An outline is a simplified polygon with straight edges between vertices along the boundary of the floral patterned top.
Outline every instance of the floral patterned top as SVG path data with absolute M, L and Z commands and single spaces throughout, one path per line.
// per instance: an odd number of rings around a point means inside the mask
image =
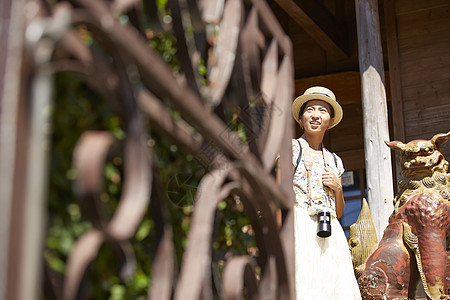
M 308 193 L 308 178 L 304 158 L 304 150 L 302 150 L 302 156 L 298 166 L 294 175 L 293 183 L 293 187 L 296 198 L 296 202 L 302 207 L 308 209 L 310 214 L 316 213 L 322 210 L 328 210 L 332 215 L 336 217 L 335 199 L 334 190 L 323 185 L 322 180 L 322 176 L 325 164 L 322 156 L 311 152 L 312 167 L 311 170 L 311 205 Z M 329 156 L 330 168 L 333 171 L 340 177 L 345 171 L 341 158 L 335 154 L 324 148 L 324 153 Z M 299 143 L 296 139 L 292 139 L 292 162 L 294 166 L 296 166 L 300 148 Z

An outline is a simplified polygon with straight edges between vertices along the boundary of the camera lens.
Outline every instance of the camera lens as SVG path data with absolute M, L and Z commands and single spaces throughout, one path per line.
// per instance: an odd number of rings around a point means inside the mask
M 330 212 L 324 211 L 322 211 L 318 213 L 318 229 L 317 234 L 318 236 L 323 238 L 328 237 L 331 235 L 331 217 Z

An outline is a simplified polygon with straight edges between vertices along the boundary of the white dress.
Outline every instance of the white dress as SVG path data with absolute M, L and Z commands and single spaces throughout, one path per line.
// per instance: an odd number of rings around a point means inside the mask
M 334 192 L 330 189 L 323 186 L 321 179 L 324 167 L 324 161 L 321 155 L 310 154 L 313 162 L 311 180 L 311 202 L 308 196 L 308 182 L 303 154 L 294 176 L 294 191 L 296 195 L 296 204 L 294 208 L 295 271 L 296 300 L 304 300 L 324 299 L 331 300 L 346 300 L 361 299 L 360 293 L 353 269 L 350 252 L 344 232 L 336 216 L 334 201 Z M 332 213 L 331 224 L 332 235 L 327 238 L 317 237 L 317 215 L 313 212 L 326 208 Z M 344 171 L 341 159 L 336 156 L 336 164 L 333 158 L 329 159 L 330 163 L 330 168 L 340 176 Z M 293 139 L 293 164 L 296 165 L 299 152 L 299 143 Z M 324 150 L 325 155 L 332 155 L 330 151 Z

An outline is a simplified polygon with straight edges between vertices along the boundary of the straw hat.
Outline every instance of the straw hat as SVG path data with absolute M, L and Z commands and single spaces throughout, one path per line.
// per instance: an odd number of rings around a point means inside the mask
M 321 100 L 327 102 L 333 108 L 334 112 L 334 120 L 332 124 L 328 127 L 331 128 L 335 126 L 341 121 L 343 116 L 343 112 L 342 108 L 337 101 L 335 96 L 333 92 L 327 88 L 319 86 L 315 86 L 310 88 L 305 91 L 303 95 L 298 96 L 294 101 L 292 105 L 292 111 L 294 119 L 300 124 L 299 118 L 300 110 L 303 104 L 310 100 Z

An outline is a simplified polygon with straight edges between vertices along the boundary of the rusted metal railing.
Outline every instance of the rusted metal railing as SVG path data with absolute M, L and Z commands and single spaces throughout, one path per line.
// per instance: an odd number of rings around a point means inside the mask
M 293 76 L 292 46 L 267 4 L 261 0 L 193 1 L 169 0 L 167 5 L 172 17 L 172 31 L 176 38 L 181 73 L 176 75 L 149 44 L 150 39 L 141 28 L 138 17 L 146 14 L 155 27 L 162 30 L 168 25 L 161 21 L 155 2 L 91 0 L 60 1 L 51 8 L 43 1 L 24 1 L 25 12 L 22 16 L 27 34 L 23 34 L 24 70 L 17 84 L 26 87 L 27 94 L 16 95 L 20 108 L 14 113 L 20 128 L 14 128 L 14 145 L 29 145 L 28 151 L 15 153 L 13 165 L 0 165 L 1 176 L 8 176 L 8 194 L 2 194 L 2 207 L 7 209 L 14 218 L 8 225 L 7 235 L 2 235 L 4 256 L 8 263 L 2 274 L 7 277 L 7 284 L 0 286 L 0 299 L 29 299 L 35 297 L 40 284 L 45 208 L 49 132 L 47 126 L 51 119 L 52 93 L 52 75 L 60 71 L 77 72 L 83 80 L 113 105 L 121 108 L 120 114 L 126 133 L 125 142 L 119 144 L 109 132 L 88 131 L 81 136 L 74 151 L 73 164 L 77 174 L 74 190 L 93 227 L 77 240 L 69 257 L 62 290 L 55 286 L 53 296 L 65 299 L 82 298 L 82 279 L 103 243 L 116 245 L 127 269 L 133 271 L 133 250 L 130 241 L 141 223 L 151 201 L 161 233 L 154 242 L 158 247 L 151 272 L 153 278 L 148 295 L 148 299 L 212 299 L 211 252 L 216 209 L 219 202 L 231 195 L 239 197 L 255 231 L 259 256 L 257 260 L 249 256 L 235 256 L 227 260 L 222 279 L 222 298 L 241 299 L 245 289 L 250 299 L 294 299 L 292 204 L 292 169 L 290 159 L 280 160 L 280 178 L 273 176 L 277 156 L 291 158 L 290 139 L 293 135 L 290 110 L 294 87 Z M 147 135 L 144 118 L 148 118 L 152 126 L 192 153 L 208 170 L 198 188 L 187 244 L 177 281 L 174 274 L 174 248 L 170 224 L 164 216 L 164 198 L 159 194 L 158 175 L 154 170 L 151 149 L 145 144 Z M 123 145 L 124 181 L 119 204 L 112 217 L 107 219 L 101 214 L 102 172 L 108 150 L 113 146 Z M 223 117 L 215 112 L 227 106 L 241 109 L 245 142 L 237 138 Z M 79 38 L 70 24 L 84 24 L 92 33 L 92 37 L 112 58 L 107 60 L 98 55 Z M 15 149 L 3 143 L 6 138 L 2 130 L 1 157 L 6 160 L 5 150 Z M 203 60 L 208 71 L 206 77 L 200 76 L 196 69 Z M 130 22 L 124 24 L 118 19 L 122 15 L 130 15 Z M 181 119 L 173 118 L 169 105 L 180 113 Z M 51 56 L 55 48 L 59 51 L 58 59 Z M 1 124 L 6 125 L 3 106 Z M 11 103 L 2 98 L 2 105 L 7 107 Z M 255 272 L 256 264 L 261 271 L 257 279 Z M 284 211 L 283 218 L 277 218 L 279 210 Z

